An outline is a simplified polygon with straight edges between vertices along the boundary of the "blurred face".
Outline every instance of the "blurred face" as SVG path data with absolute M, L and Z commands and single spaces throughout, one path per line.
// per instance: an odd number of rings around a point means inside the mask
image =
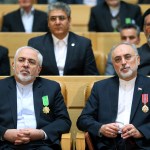
M 108 5 L 112 7 L 116 7 L 120 4 L 120 0 L 105 0 Z
M 25 48 L 19 52 L 15 60 L 14 60 L 15 62 L 11 65 L 13 65 L 16 81 L 17 81 L 22 84 L 25 85 L 30 83 L 34 81 L 36 77 L 37 76 L 38 76 L 41 70 L 41 66 L 40 68 L 38 58 L 37 52 L 33 51 L 34 50 L 27 48 Z
M 137 73 L 137 69 L 140 62 L 140 59 L 134 51 L 132 47 L 130 45 L 122 44 L 117 47 L 116 48 L 112 53 L 112 62 L 116 72 L 120 78 L 127 81 L 133 79 L 135 76 L 136 78 Z
M 146 38 L 147 36 L 147 39 L 150 34 L 150 14 L 146 16 L 144 22 L 143 30 L 145 34 Z
M 33 0 L 18 0 L 18 2 L 21 8 L 31 7 L 33 3 Z
M 140 39 L 137 35 L 137 31 L 133 28 L 129 28 L 131 29 L 123 29 L 120 33 L 122 43 L 123 42 L 129 42 L 127 43 L 138 45 L 140 41 Z
M 70 26 L 70 18 L 68 18 L 67 14 L 62 10 L 54 10 L 50 12 L 49 15 L 48 22 L 48 26 L 52 34 L 54 34 L 58 39 L 62 39 L 68 34 Z

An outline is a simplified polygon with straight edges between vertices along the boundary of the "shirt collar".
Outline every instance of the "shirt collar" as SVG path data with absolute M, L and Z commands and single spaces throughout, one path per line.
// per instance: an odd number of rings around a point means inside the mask
M 121 88 L 122 87 L 129 87 L 129 88 L 134 86 L 135 84 L 136 77 L 128 81 L 123 80 L 119 78 Z
M 21 15 L 27 14 L 26 13 L 23 8 L 20 9 Z M 35 7 L 32 7 L 28 14 L 33 14 L 35 9 L 33 8 Z
M 55 36 L 52 34 L 53 42 L 54 40 L 54 45 L 56 45 L 59 40 L 60 42 L 60 39 L 59 39 Z M 62 40 L 64 41 L 65 45 L 67 45 L 68 41 L 69 32 Z

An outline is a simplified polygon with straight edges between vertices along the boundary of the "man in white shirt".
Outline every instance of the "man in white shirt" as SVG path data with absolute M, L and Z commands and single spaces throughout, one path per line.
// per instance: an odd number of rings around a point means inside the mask
M 14 11 L 7 14 L 3 17 L 2 32 L 28 32 L 26 33 L 35 32 L 44 32 L 48 31 L 47 22 L 47 16 L 46 12 L 40 11 L 41 10 L 36 10 L 33 6 L 33 4 L 34 0 L 18 0 L 18 3 L 20 7 L 19 9 Z
M 121 43 L 113 47 L 111 58 L 113 65 L 118 76 L 116 76 L 103 80 L 96 82 L 93 87 L 90 95 L 86 105 L 77 121 L 77 125 L 79 129 L 84 131 L 88 131 L 93 141 L 95 149 L 102 150 L 148 150 L 150 149 L 150 145 L 149 141 L 150 137 L 150 119 L 148 119 L 150 116 L 150 102 L 148 98 L 150 94 L 150 88 L 149 90 L 150 83 L 150 79 L 147 77 L 138 74 L 137 71 L 138 66 L 140 63 L 140 58 L 137 50 L 135 46 L 128 43 Z
M 43 59 L 42 55 L 35 49 L 31 47 L 26 46 L 18 49 L 15 55 L 13 65 L 14 72 L 14 76 L 10 77 L 0 80 L 0 135 L 0 150 L 7 150 L 9 149 L 14 150 L 18 149 L 25 150 L 36 150 L 34 149 L 43 150 L 52 150 L 56 149 L 59 150 L 61 149 L 60 144 L 61 135 L 64 133 L 69 132 L 71 123 L 64 101 L 61 91 L 60 86 L 57 82 L 38 77 L 39 73 L 40 73 Z

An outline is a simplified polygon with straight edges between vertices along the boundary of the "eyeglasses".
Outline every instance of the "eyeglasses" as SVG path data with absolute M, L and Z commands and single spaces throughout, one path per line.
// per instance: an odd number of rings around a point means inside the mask
M 136 36 L 121 36 L 122 41 L 123 40 L 127 40 L 128 39 L 132 40 L 136 38 Z
M 21 64 L 23 64 L 27 63 L 31 66 L 33 66 L 37 65 L 36 60 L 32 59 L 28 59 L 21 57 L 17 59 L 19 60 L 17 61 Z
M 51 22 L 55 22 L 58 18 L 60 20 L 58 21 L 63 21 L 68 17 L 62 16 L 52 16 L 49 18 Z
M 144 26 L 149 27 L 150 27 L 150 23 L 145 23 Z
M 127 54 L 123 56 L 126 61 L 130 61 L 134 56 L 138 56 L 136 55 Z M 116 56 L 114 59 L 115 63 L 120 63 L 122 61 L 122 57 L 120 56 Z

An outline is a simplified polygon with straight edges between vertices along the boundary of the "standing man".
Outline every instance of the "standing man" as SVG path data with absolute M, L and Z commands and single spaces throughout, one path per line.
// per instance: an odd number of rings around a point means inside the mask
M 104 0 L 101 4 L 96 6 L 91 9 L 91 13 L 88 27 L 89 29 L 89 31 L 104 32 L 113 32 L 120 31 L 120 28 L 125 24 L 130 24 L 128 23 L 136 24 L 140 26 L 141 20 L 141 10 L 139 6 L 137 5 L 130 4 L 120 0 Z
M 150 114 L 150 103 L 149 99 L 150 91 L 150 78 L 138 74 L 137 71 L 138 66 L 140 63 L 140 58 L 138 54 L 137 50 L 135 46 L 128 43 L 120 43 L 112 49 L 112 62 L 116 72 L 118 76 L 116 76 L 103 80 L 96 82 L 94 85 L 89 98 L 86 105 L 77 121 L 77 125 L 80 130 L 84 131 L 88 131 L 93 141 L 96 150 L 149 150 L 150 148 Z
M 96 65 L 92 48 L 91 42 L 92 41 L 86 38 L 69 31 L 71 20 L 71 11 L 70 6 L 66 4 L 61 2 L 55 2 L 57 3 L 53 3 L 48 6 L 48 25 L 50 32 L 46 33 L 47 34 L 37 37 L 35 37 L 29 40 L 28 45 L 40 50 L 40 51 L 43 56 L 43 67 L 41 73 L 41 75 L 61 75 L 59 76 L 66 75 L 99 75 Z
M 122 42 L 126 42 L 137 45 L 140 43 L 140 29 L 137 25 L 133 24 L 129 24 L 125 25 L 121 28 L 120 33 L 120 38 Z M 108 55 L 108 57 L 106 67 L 105 75 L 115 75 L 116 73 L 113 66 L 111 58 L 111 51 Z
M 39 73 L 40 73 L 43 59 L 42 55 L 35 49 L 31 47 L 22 47 L 17 50 L 14 59 L 13 67 L 14 71 L 14 76 L 10 77 L 0 80 L 0 139 L 0 150 L 17 150 L 15 149 L 23 150 L 61 150 L 60 145 L 60 141 L 62 133 L 69 132 L 71 123 L 64 101 L 63 97 L 61 93 L 60 85 L 54 81 L 49 80 L 38 77 Z
M 14 11 L 7 14 L 3 17 L 2 32 L 28 32 L 26 33 L 35 32 L 46 32 L 48 31 L 47 22 L 47 14 L 44 12 L 37 10 L 33 7 L 34 0 L 18 0 L 20 7 L 19 9 Z

